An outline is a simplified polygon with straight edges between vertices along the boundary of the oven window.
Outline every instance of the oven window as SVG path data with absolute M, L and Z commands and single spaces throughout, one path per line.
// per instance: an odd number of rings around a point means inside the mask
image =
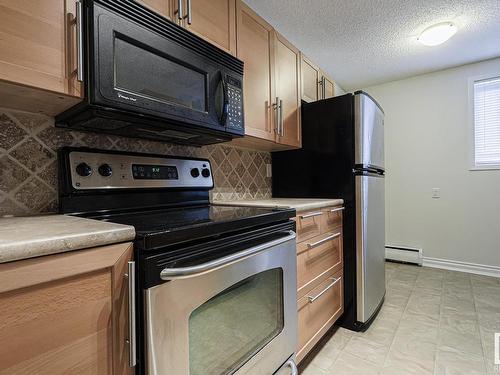
M 115 85 L 116 89 L 151 99 L 181 106 L 200 111 L 206 111 L 206 75 L 184 66 L 157 54 L 148 51 L 121 39 L 115 38 L 114 54 L 115 68 Z
M 193 311 L 189 319 L 189 343 L 190 375 L 207 375 L 232 374 L 248 360 L 283 330 L 284 323 L 283 310 L 283 274 L 282 269 L 276 268 L 258 274 L 245 279 L 222 292 Z

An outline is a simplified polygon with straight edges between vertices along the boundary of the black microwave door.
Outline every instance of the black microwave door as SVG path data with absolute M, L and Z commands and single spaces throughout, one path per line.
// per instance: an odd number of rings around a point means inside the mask
M 170 39 L 100 7 L 95 7 L 93 16 L 94 32 L 94 71 L 95 89 L 91 94 L 93 103 L 164 118 L 169 121 L 183 123 L 187 117 L 190 122 L 202 126 L 224 131 L 223 117 L 218 110 L 216 102 L 223 75 L 220 68 L 215 62 L 180 45 Z

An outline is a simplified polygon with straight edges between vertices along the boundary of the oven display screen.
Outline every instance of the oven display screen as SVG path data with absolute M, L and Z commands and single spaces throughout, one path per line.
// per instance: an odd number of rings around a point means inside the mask
M 176 180 L 179 178 L 177 168 L 174 166 L 166 166 L 150 165 L 146 165 L 132 164 L 133 178 L 136 179 L 161 180 Z

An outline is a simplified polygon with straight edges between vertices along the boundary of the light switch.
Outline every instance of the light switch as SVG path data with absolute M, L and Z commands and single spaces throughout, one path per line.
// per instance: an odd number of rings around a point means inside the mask
M 432 188 L 432 198 L 433 198 L 437 199 L 441 197 L 440 194 L 440 188 Z

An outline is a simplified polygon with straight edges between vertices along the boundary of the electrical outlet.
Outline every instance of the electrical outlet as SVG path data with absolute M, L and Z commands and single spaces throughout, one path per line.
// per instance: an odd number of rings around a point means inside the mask
M 272 165 L 270 164 L 266 164 L 266 176 L 267 178 L 271 178 L 272 176 Z
M 432 198 L 433 198 L 437 199 L 441 197 L 440 192 L 440 188 L 432 188 Z

